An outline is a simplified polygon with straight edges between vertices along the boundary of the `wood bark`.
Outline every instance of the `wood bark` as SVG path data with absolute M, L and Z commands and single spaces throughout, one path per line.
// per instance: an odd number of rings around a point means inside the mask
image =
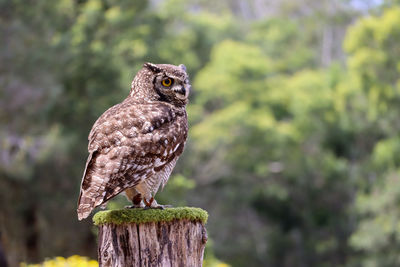
M 99 266 L 107 267 L 144 266 L 177 267 L 175 266 L 196 267 L 202 266 L 204 249 L 207 239 L 206 229 L 202 223 L 186 220 L 175 220 L 170 222 L 153 222 L 141 224 L 134 224 L 134 223 L 118 225 L 110 224 L 104 224 L 99 226 L 99 239 L 98 254 Z

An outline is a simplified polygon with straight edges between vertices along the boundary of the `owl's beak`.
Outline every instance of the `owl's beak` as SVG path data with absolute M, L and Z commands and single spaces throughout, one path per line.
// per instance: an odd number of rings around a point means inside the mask
M 179 94 L 186 95 L 186 90 L 184 86 L 181 86 L 180 90 L 178 92 Z
M 173 90 L 177 93 L 177 97 L 181 99 L 182 99 L 186 98 L 188 93 L 189 93 L 187 89 L 186 90 L 185 86 L 182 85 L 175 89 Z

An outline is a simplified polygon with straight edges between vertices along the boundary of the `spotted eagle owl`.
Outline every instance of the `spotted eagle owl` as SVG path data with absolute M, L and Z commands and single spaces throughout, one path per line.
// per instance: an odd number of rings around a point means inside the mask
M 103 204 L 121 192 L 125 191 L 127 198 L 133 203 L 133 207 L 164 208 L 155 201 L 154 196 L 160 187 L 164 187 L 179 157 L 183 151 L 188 131 L 186 107 L 190 88 L 188 76 L 184 65 L 174 66 L 175 65 L 145 63 L 132 82 L 130 94 L 123 102 L 112 107 L 102 114 L 95 123 L 90 131 L 88 148 L 89 154 L 82 180 L 77 212 L 79 220 L 86 218 L 95 207 Z

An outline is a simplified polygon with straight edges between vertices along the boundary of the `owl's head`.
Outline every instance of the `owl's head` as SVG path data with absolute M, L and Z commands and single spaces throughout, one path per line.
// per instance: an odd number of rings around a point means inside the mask
M 145 63 L 142 69 L 138 73 L 132 83 L 132 88 L 130 96 L 135 96 L 139 98 L 145 98 L 149 100 L 155 100 L 164 101 L 179 106 L 187 105 L 190 90 L 190 86 L 188 74 L 186 72 L 186 67 L 182 64 L 178 66 L 166 64 L 161 64 Z

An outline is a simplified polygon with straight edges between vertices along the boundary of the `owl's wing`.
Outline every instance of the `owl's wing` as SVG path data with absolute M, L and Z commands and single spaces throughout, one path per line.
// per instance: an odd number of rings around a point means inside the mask
M 82 180 L 81 191 L 78 203 L 78 219 L 86 218 L 95 207 L 100 205 L 124 190 L 131 187 L 163 170 L 183 151 L 184 142 L 187 136 L 187 123 L 186 112 L 182 109 L 178 109 L 167 103 L 130 103 L 124 102 L 107 110 L 95 123 L 89 135 L 89 155 Z

